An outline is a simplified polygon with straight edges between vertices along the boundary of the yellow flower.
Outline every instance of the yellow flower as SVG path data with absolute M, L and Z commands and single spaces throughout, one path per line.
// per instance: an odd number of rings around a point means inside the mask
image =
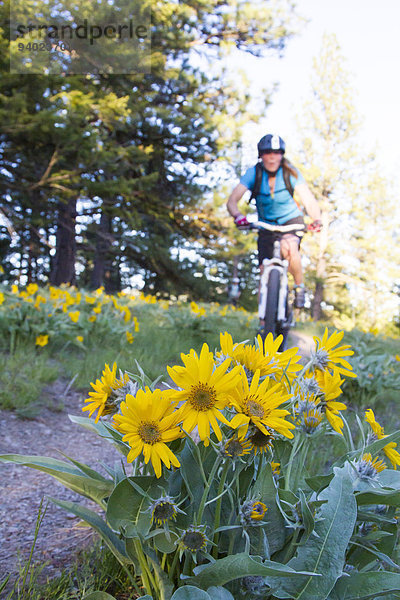
M 96 314 L 100 314 L 101 312 L 101 305 L 102 304 L 98 305 L 93 308 L 93 312 Z
M 395 356 L 395 360 L 399 362 L 400 362 L 400 355 L 396 354 Z
M 270 462 L 273 474 L 278 475 L 280 474 L 280 463 L 278 462 Z
M 234 351 L 240 347 L 241 347 L 245 344 L 242 342 L 235 344 L 233 342 L 232 335 L 227 332 L 221 333 L 220 334 L 220 340 L 221 352 L 217 352 L 217 356 L 223 358 L 229 357 L 234 358 Z
M 80 311 L 72 311 L 74 312 L 69 312 L 68 314 L 70 318 L 73 323 L 77 323 L 79 319 Z
M 84 337 L 82 336 L 76 336 L 76 339 L 77 341 L 82 343 L 84 341 Z
M 0 266 L 0 274 L 4 274 L 5 272 L 4 268 L 1 264 Z
M 373 461 L 371 453 L 364 453 L 361 460 L 369 464 L 375 471 L 379 472 L 387 468 L 385 464 L 382 460 L 378 460 L 376 457 Z
M 124 322 L 127 323 L 131 320 L 131 313 L 128 307 L 125 306 L 120 309 L 120 310 L 123 315 Z
M 297 353 L 298 349 L 297 347 L 281 352 L 278 351 L 283 338 L 281 334 L 274 340 L 272 333 L 269 333 L 264 340 L 264 349 L 263 346 L 262 339 L 260 335 L 257 336 L 257 342 L 260 348 L 264 350 L 265 357 L 273 360 L 281 372 L 285 371 L 285 372 L 289 378 L 302 369 L 301 365 L 297 364 L 301 358 Z
M 132 333 L 128 331 L 126 332 L 126 336 L 128 343 L 132 344 L 134 339 L 134 337 Z
M 384 428 L 376 421 L 374 413 L 372 409 L 368 409 L 365 414 L 365 419 L 370 426 L 371 426 L 372 430 L 378 439 L 383 439 L 387 437 L 384 433 Z M 400 465 L 400 454 L 394 449 L 398 446 L 395 442 L 391 442 L 384 446 L 383 451 L 392 463 L 394 469 L 397 470 L 397 466 Z
M 266 377 L 260 384 L 260 371 L 256 370 L 249 387 L 248 378 L 242 369 L 241 374 L 241 381 L 232 392 L 232 398 L 231 403 L 237 412 L 230 424 L 231 427 L 236 428 L 240 427 L 240 435 L 245 435 L 250 424 L 252 424 L 266 436 L 270 435 L 276 432 L 290 438 L 294 437 L 290 429 L 294 429 L 295 425 L 285 420 L 285 416 L 290 415 L 289 411 L 277 408 L 292 396 L 287 394 L 280 383 L 277 383 Z
M 136 333 L 139 332 L 139 325 L 138 321 L 136 317 L 133 317 L 134 325 L 134 330 Z
M 89 316 L 88 320 L 90 321 L 88 322 L 95 322 L 97 318 L 96 315 L 93 315 Z
M 11 292 L 14 294 L 19 294 L 18 286 L 15 284 L 14 283 L 11 287 Z
M 45 299 L 42 295 L 38 294 L 35 301 L 34 306 L 36 309 L 40 309 L 40 304 L 42 303 L 46 303 L 46 297 Z
M 145 391 L 139 389 L 136 395 L 127 394 L 125 401 L 121 403 L 121 414 L 114 415 L 114 427 L 123 434 L 123 441 L 127 441 L 131 449 L 128 454 L 127 461 L 132 462 L 143 452 L 144 459 L 146 464 L 151 461 L 157 478 L 161 477 L 162 471 L 161 460 L 169 469 L 171 464 L 176 467 L 180 467 L 180 462 L 167 445 L 167 443 L 177 439 L 183 435 L 178 425 L 178 414 L 170 400 L 161 390 L 157 389 L 153 392 L 146 386 Z
M 85 400 L 86 406 L 82 407 L 82 412 L 89 411 L 89 418 L 98 408 L 98 412 L 95 420 L 96 424 L 101 416 L 107 414 L 115 409 L 115 405 L 108 402 L 113 390 L 116 390 L 122 387 L 128 382 L 129 378 L 127 374 L 125 374 L 123 380 L 116 379 L 116 372 L 117 366 L 115 362 L 111 371 L 109 365 L 105 363 L 105 369 L 103 370 L 101 380 L 97 379 L 95 383 L 90 383 L 94 390 L 88 393 L 90 397 Z
M 86 303 L 91 305 L 95 303 L 96 301 L 96 297 L 92 296 L 85 295 L 85 301 Z
M 234 458 L 245 455 L 250 453 L 251 445 L 249 441 L 242 438 L 232 437 L 225 443 L 224 448 L 225 454 Z
M 223 438 L 217 420 L 227 425 L 230 425 L 226 418 L 221 412 L 230 401 L 230 393 L 239 380 L 241 368 L 237 366 L 227 373 L 226 372 L 231 362 L 229 358 L 216 368 L 214 363 L 213 356 L 209 349 L 207 344 L 203 344 L 200 356 L 192 349 L 189 354 L 180 354 L 185 366 L 166 367 L 171 378 L 182 390 L 180 391 L 170 390 L 171 400 L 184 403 L 179 410 L 183 429 L 189 433 L 197 426 L 200 438 L 208 446 L 211 426 L 219 441 Z
M 273 435 L 271 434 L 266 435 L 261 431 L 254 427 L 251 433 L 247 439 L 251 445 L 252 451 L 253 449 L 254 454 L 267 452 L 272 449 Z
M 38 285 L 34 283 L 32 283 L 27 286 L 26 290 L 28 294 L 28 295 L 32 296 L 33 295 L 37 292 L 38 288 Z
M 262 520 L 265 515 L 267 511 L 267 507 L 266 506 L 263 502 L 257 501 L 252 504 L 252 508 L 251 506 L 252 511 L 250 515 L 251 519 L 256 520 Z
M 261 336 L 257 336 L 257 347 L 248 345 L 238 346 L 233 353 L 234 359 L 239 363 L 244 366 L 247 371 L 253 374 L 259 369 L 261 377 L 265 375 L 272 375 L 276 378 L 281 377 L 284 371 L 289 379 L 294 376 L 297 371 L 301 370 L 301 365 L 297 364 L 301 357 L 297 354 L 298 348 L 293 348 L 283 352 L 277 352 L 284 336 L 279 336 L 274 340 L 272 334 L 268 334 L 263 344 Z
M 316 349 L 311 354 L 315 367 L 320 370 L 331 369 L 335 368 L 338 372 L 350 377 L 358 377 L 355 373 L 352 372 L 353 368 L 348 361 L 343 358 L 346 356 L 350 356 L 354 354 L 353 350 L 349 350 L 350 345 L 343 345 L 335 348 L 343 338 L 344 332 L 339 332 L 335 331 L 329 338 L 327 327 L 325 329 L 322 340 L 315 336 L 313 338 L 316 344 Z
M 3 292 L 0 292 L 0 305 L 4 303 L 4 301 L 5 297 Z
M 45 334 L 47 335 L 40 335 L 36 337 L 36 345 L 40 346 L 44 346 L 48 344 L 49 335 Z

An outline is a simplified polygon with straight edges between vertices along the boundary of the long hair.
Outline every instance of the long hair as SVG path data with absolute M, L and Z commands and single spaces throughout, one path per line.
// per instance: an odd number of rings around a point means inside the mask
M 287 158 L 283 157 L 281 163 L 282 169 L 287 171 L 297 179 L 298 175 L 298 173 L 296 169 Z

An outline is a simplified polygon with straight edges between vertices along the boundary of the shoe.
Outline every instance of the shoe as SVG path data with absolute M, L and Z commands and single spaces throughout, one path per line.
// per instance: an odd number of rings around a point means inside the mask
M 299 309 L 304 307 L 305 303 L 305 291 L 303 287 L 298 286 L 295 288 L 295 292 L 294 307 Z

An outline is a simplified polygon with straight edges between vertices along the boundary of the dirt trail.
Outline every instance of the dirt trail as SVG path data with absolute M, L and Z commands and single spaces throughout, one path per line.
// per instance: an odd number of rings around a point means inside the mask
M 58 450 L 105 473 L 99 465 L 100 461 L 110 465 L 122 458 L 115 448 L 94 434 L 72 423 L 67 414 L 82 415 L 81 409 L 85 396 L 72 390 L 63 399 L 65 409 L 55 412 L 47 408 L 42 410 L 39 416 L 31 420 L 22 420 L 12 413 L 0 410 L 0 454 L 11 453 L 40 455 L 63 459 Z M 64 500 L 78 501 L 101 512 L 95 504 L 70 491 L 48 475 L 27 467 L 0 463 L 2 485 L 0 493 L 0 579 L 3 573 L 17 571 L 19 552 L 22 561 L 28 557 L 33 539 L 35 524 L 41 499 L 49 495 Z M 76 552 L 90 542 L 92 533 L 77 526 L 79 519 L 50 502 L 42 524 L 34 554 L 34 561 L 49 562 L 42 574 L 53 576 L 71 562 Z M 297 346 L 302 357 L 308 357 L 313 338 L 294 331 L 291 335 L 290 346 Z M 48 392 L 58 405 L 66 388 L 66 382 L 56 382 Z

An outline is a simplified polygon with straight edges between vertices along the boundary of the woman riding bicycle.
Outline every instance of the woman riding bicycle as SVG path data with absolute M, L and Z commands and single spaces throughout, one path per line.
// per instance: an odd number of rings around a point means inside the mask
M 251 190 L 254 194 L 259 220 L 274 225 L 285 225 L 295 223 L 304 224 L 302 211 L 293 198 L 294 189 L 306 212 L 314 221 L 309 228 L 314 231 L 320 231 L 322 226 L 320 209 L 316 200 L 300 172 L 296 169 L 284 158 L 285 150 L 285 143 L 282 138 L 277 135 L 267 134 L 258 141 L 258 155 L 261 160 L 259 164 L 249 168 L 240 179 L 240 183 L 234 188 L 227 202 L 227 209 L 239 229 L 248 229 L 250 224 L 245 216 L 239 212 L 238 203 L 247 190 Z M 293 233 L 287 233 L 283 235 L 281 245 L 282 257 L 289 261 L 288 269 L 294 278 L 295 288 L 295 308 L 302 308 L 304 304 L 304 287 L 301 260 L 299 250 L 301 238 Z M 263 258 L 272 258 L 274 234 L 261 229 L 258 236 L 258 252 L 260 272 L 263 272 Z

